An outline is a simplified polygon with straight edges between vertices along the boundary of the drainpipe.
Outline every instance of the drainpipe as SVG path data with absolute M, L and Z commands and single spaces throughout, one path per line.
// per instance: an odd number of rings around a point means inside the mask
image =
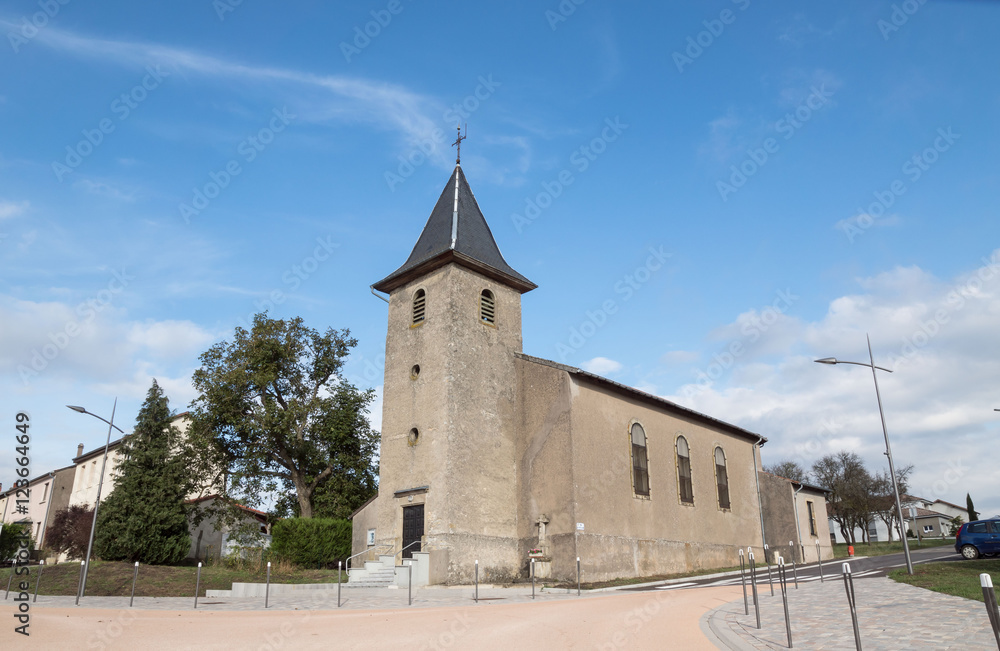
M 758 441 L 754 444 L 752 449 L 753 455 L 754 476 L 756 485 L 758 501 L 762 539 L 762 545 L 766 545 L 766 536 L 764 530 L 764 522 L 761 497 L 757 464 L 757 454 L 758 446 L 763 442 L 764 438 L 758 435 Z
M 388 304 L 389 300 L 382 296 L 376 293 L 376 291 L 374 287 L 370 287 L 371 293 L 371 294 L 384 301 Z
M 804 488 L 804 484 L 799 483 L 799 488 L 793 491 L 793 510 L 794 510 L 797 534 L 800 550 L 801 563 L 805 563 L 805 557 L 804 546 L 802 540 L 799 513 L 797 507 L 797 494 Z

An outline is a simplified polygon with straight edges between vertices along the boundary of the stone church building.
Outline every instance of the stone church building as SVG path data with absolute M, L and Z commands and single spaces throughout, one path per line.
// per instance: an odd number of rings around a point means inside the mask
M 478 559 L 481 582 L 498 582 L 527 576 L 530 557 L 535 557 L 537 576 L 575 580 L 577 556 L 586 581 L 680 572 L 695 569 L 738 565 L 738 549 L 763 543 L 758 449 L 766 440 L 763 436 L 581 369 L 527 355 L 522 350 L 521 295 L 538 287 L 505 262 L 459 163 L 450 178 L 406 262 L 372 287 L 388 296 L 379 494 L 355 513 L 353 551 L 415 559 L 423 583 L 470 583 Z M 819 492 L 820 520 L 825 523 L 825 501 Z M 791 489 L 788 493 L 787 514 L 792 514 Z M 807 554 L 813 543 L 799 540 Z

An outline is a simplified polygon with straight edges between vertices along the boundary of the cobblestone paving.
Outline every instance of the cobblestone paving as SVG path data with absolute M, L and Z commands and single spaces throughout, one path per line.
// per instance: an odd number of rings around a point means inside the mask
M 409 607 L 407 589 L 353 588 L 341 590 L 341 607 L 345 609 L 396 609 Z M 337 609 L 337 590 L 323 590 L 289 595 L 271 595 L 268 600 L 268 610 L 318 610 Z M 450 588 L 414 588 L 412 608 L 474 605 L 472 587 Z M 264 609 L 264 597 L 199 597 L 197 610 L 232 611 L 252 611 Z M 531 587 L 525 588 L 479 588 L 480 605 L 532 602 Z M 174 597 L 135 597 L 133 609 L 176 611 L 194 609 L 194 594 L 190 598 Z M 84 597 L 80 602 L 80 608 L 129 609 L 129 597 Z M 39 596 L 33 607 L 74 607 L 75 596 Z M 550 592 L 537 589 L 535 601 L 539 602 L 572 599 L 578 599 L 575 592 Z M 584 592 L 582 598 L 588 598 L 588 593 Z
M 861 642 L 864 650 L 937 649 L 988 650 L 997 648 L 984 604 L 899 583 L 883 577 L 854 579 Z M 823 582 L 800 583 L 798 591 L 789 583 L 788 602 L 794 648 L 821 650 L 852 650 L 856 648 L 843 578 L 839 574 Z M 762 629 L 757 629 L 752 597 L 748 597 L 750 615 L 745 615 L 743 601 L 733 602 L 713 611 L 706 616 L 710 628 L 732 649 L 788 649 L 781 593 L 776 584 L 775 596 L 771 597 L 766 581 L 758 586 Z

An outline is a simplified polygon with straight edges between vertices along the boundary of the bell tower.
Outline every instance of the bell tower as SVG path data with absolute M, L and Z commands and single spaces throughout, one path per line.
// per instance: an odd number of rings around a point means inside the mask
M 517 540 L 517 470 L 515 444 L 518 403 L 514 354 L 522 351 L 521 295 L 537 286 L 508 265 L 503 258 L 458 162 L 407 261 L 372 287 L 389 295 L 376 543 L 393 545 L 396 551 L 420 539 L 403 553 L 429 552 L 430 583 L 468 582 L 475 559 L 493 580 L 516 576 L 520 565 Z

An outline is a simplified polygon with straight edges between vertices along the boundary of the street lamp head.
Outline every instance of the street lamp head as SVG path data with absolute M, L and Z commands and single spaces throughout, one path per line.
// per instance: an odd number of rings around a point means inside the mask
M 826 358 L 814 360 L 814 362 L 824 364 L 834 365 L 838 363 L 837 359 L 833 357 L 828 357 L 830 358 Z
M 67 405 L 67 407 L 77 412 L 82 413 L 87 413 L 85 408 L 78 406 Z

